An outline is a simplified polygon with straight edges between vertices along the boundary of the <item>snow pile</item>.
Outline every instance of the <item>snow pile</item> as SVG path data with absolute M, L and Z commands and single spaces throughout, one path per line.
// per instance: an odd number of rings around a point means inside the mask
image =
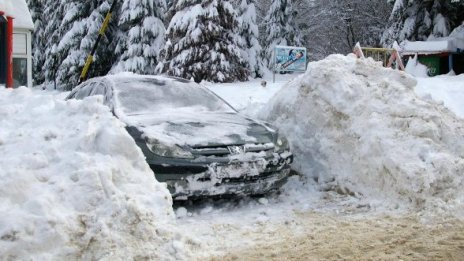
M 32 258 L 40 260 L 124 260 L 128 259 L 171 260 L 185 259 L 187 254 L 182 238 L 174 229 L 174 214 L 171 207 L 171 198 L 165 186 L 157 182 L 145 161 L 143 154 L 118 120 L 114 118 L 107 107 L 101 105 L 101 96 L 81 101 L 64 101 L 23 88 L 12 90 L 0 89 L 0 162 L 0 224 L 0 255 L 5 259 L 25 260 Z
M 357 59 L 353 56 L 333 55 L 324 60 L 309 64 L 308 71 L 287 85 L 269 102 L 268 107 L 263 109 L 262 116 L 278 127 L 288 136 L 296 157 L 294 167 L 308 177 L 316 179 L 320 183 L 339 192 L 356 196 L 369 201 L 372 207 L 407 208 L 412 207 L 419 210 L 434 210 L 430 213 L 445 212 L 463 216 L 464 189 L 464 123 L 442 105 L 418 98 L 414 93 L 415 79 L 402 72 L 384 68 L 371 59 Z
M 409 58 L 408 62 L 405 68 L 405 71 L 410 74 L 416 77 L 428 77 L 428 70 L 427 66 L 424 65 L 419 62 L 418 60 L 417 53 L 413 58 Z
M 438 102 L 443 102 L 445 106 L 454 112 L 458 116 L 464 119 L 464 74 L 456 76 L 442 75 L 430 78 L 417 78 L 418 84 L 415 89 L 416 93 L 424 99 L 432 99 Z

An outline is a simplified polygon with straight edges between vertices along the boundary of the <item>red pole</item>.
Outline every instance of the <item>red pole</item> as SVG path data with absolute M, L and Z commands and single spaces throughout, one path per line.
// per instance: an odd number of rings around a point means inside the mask
M 6 87 L 8 88 L 13 88 L 13 18 L 11 17 L 7 17 L 7 66 Z

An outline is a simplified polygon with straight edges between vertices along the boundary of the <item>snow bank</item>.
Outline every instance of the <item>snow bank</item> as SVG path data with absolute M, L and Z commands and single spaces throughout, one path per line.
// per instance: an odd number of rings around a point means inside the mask
M 410 57 L 406 66 L 405 69 L 406 72 L 416 77 L 428 77 L 428 70 L 427 66 L 424 65 L 419 62 L 418 59 L 417 54 L 412 58 Z
M 438 102 L 443 102 L 445 106 L 454 112 L 458 116 L 464 119 L 464 74 L 456 76 L 442 75 L 430 78 L 417 78 L 418 84 L 415 89 L 417 94 L 424 99 L 434 100 Z
M 0 170 L 0 254 L 3 259 L 27 260 L 33 257 L 38 260 L 121 260 L 134 259 L 167 260 L 184 259 L 187 255 L 182 238 L 173 228 L 174 216 L 171 206 L 171 198 L 164 184 L 157 183 L 140 150 L 119 121 L 101 103 L 99 96 L 81 101 L 64 101 L 24 88 L 13 90 L 0 89 Z
M 352 56 L 333 55 L 321 61 L 310 63 L 306 74 L 293 80 L 278 93 L 262 111 L 261 116 L 272 122 L 286 134 L 291 142 L 296 157 L 294 167 L 305 175 L 332 189 L 368 200 L 372 207 L 407 208 L 438 211 L 464 216 L 464 174 L 464 123 L 442 105 L 434 102 L 421 100 L 414 93 L 415 79 L 402 72 L 384 68 L 371 59 L 361 60 Z

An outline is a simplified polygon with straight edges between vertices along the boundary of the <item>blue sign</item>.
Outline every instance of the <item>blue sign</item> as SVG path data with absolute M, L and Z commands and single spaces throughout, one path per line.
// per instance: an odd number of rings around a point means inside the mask
M 285 71 L 302 72 L 306 72 L 306 63 L 307 65 L 306 59 L 307 53 L 306 48 L 302 47 L 280 46 L 275 46 L 275 64 L 274 71 L 280 72 Z

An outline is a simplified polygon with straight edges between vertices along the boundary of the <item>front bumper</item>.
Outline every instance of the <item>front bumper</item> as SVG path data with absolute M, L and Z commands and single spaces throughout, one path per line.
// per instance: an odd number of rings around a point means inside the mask
M 174 200 L 182 200 L 194 197 L 202 197 L 224 195 L 249 195 L 264 194 L 272 190 L 278 189 L 285 183 L 290 171 L 290 165 L 293 160 L 293 155 L 289 153 L 282 154 L 280 155 L 276 153 L 271 159 L 260 159 L 252 161 L 214 162 L 178 162 L 175 164 L 166 165 L 166 164 L 161 165 L 148 162 L 155 174 L 156 179 L 160 182 L 166 182 Z

